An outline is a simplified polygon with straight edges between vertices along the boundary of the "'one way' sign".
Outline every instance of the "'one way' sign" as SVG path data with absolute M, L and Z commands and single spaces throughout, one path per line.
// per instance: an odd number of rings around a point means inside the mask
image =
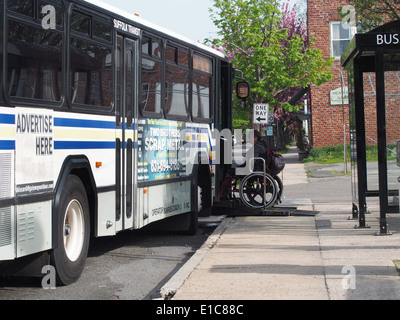
M 254 106 L 253 111 L 254 109 L 253 116 L 253 123 L 256 124 L 268 124 L 269 122 L 269 117 L 268 119 L 269 111 L 269 104 L 254 104 Z

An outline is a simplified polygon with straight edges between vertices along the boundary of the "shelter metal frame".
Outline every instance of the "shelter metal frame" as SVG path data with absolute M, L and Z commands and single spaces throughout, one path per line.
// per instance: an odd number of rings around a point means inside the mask
M 390 235 L 387 226 L 386 213 L 399 212 L 399 205 L 388 201 L 389 197 L 399 197 L 399 190 L 389 190 L 388 183 L 387 138 L 387 108 L 385 80 L 385 72 L 392 71 L 400 71 L 400 21 L 393 21 L 364 34 L 356 34 L 351 42 L 341 57 L 341 64 L 348 71 L 349 94 L 350 137 L 351 151 L 353 214 L 354 219 L 359 219 L 359 228 L 367 228 L 365 216 L 367 209 L 366 197 L 379 197 L 380 217 L 380 228 L 379 235 Z M 378 157 L 378 190 L 368 190 L 366 149 L 365 92 L 363 77 L 365 73 L 375 73 L 376 85 L 376 106 Z M 398 86 L 400 94 L 400 78 Z M 400 140 L 400 131 L 397 139 Z

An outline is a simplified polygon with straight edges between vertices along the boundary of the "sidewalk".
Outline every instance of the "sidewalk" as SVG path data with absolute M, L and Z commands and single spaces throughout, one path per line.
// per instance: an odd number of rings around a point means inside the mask
M 388 215 L 389 230 L 394 234 L 390 236 L 374 236 L 379 230 L 379 212 L 373 212 L 367 216 L 367 224 L 372 228 L 366 229 L 353 228 L 359 222 L 347 219 L 351 216 L 351 204 L 320 202 L 316 204 L 304 196 L 297 198 L 296 188 L 290 188 L 283 205 L 296 205 L 299 211 L 312 209 L 313 214 L 284 216 L 241 216 L 225 218 L 201 249 L 181 268 L 161 290 L 162 297 L 177 300 L 249 300 L 284 300 L 308 299 L 317 300 L 385 299 L 400 299 L 400 278 L 395 266 L 395 261 L 400 258 L 400 215 L 396 214 Z M 305 190 L 309 182 L 304 167 L 297 159 L 296 149 L 291 149 L 286 156 L 287 166 L 284 171 L 284 185 L 291 185 Z M 323 200 L 328 196 L 324 194 Z

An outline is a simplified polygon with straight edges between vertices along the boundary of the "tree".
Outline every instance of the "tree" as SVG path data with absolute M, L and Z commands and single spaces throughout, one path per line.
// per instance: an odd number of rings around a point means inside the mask
M 374 0 L 348 0 L 349 5 L 354 8 L 357 19 L 359 30 L 364 32 L 369 31 L 387 22 L 395 20 L 400 20 L 400 0 L 382 0 L 378 1 Z M 351 20 L 349 16 L 351 16 L 352 12 L 351 8 L 348 5 L 338 9 L 341 17 L 347 20 Z
M 312 47 L 312 39 L 308 39 L 304 24 L 295 17 L 295 10 L 286 9 L 283 14 L 279 8 L 279 0 L 214 0 L 214 7 L 210 9 L 212 19 L 219 30 L 217 39 L 211 41 L 216 47 L 222 47 L 224 51 L 232 61 L 235 68 L 241 70 L 245 79 L 250 82 L 252 88 L 249 100 L 250 107 L 255 103 L 268 103 L 276 109 L 282 107 L 287 111 L 295 111 L 299 109 L 277 99 L 294 87 L 306 87 L 310 84 L 319 85 L 332 79 L 330 68 L 333 62 L 330 58 L 324 59 L 320 50 Z

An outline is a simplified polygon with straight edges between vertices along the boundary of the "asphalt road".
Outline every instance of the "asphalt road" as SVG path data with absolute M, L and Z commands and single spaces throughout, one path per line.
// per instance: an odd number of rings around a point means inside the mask
M 147 229 L 125 232 L 114 237 L 108 238 L 93 239 L 90 246 L 89 253 L 84 272 L 77 282 L 69 286 L 46 290 L 42 288 L 42 278 L 0 278 L 0 300 L 139 300 L 148 300 L 160 298 L 159 290 L 180 267 L 185 263 L 206 240 L 213 231 L 220 221 L 219 217 L 205 219 L 200 219 L 198 232 L 196 236 L 188 236 L 173 232 L 152 231 Z

